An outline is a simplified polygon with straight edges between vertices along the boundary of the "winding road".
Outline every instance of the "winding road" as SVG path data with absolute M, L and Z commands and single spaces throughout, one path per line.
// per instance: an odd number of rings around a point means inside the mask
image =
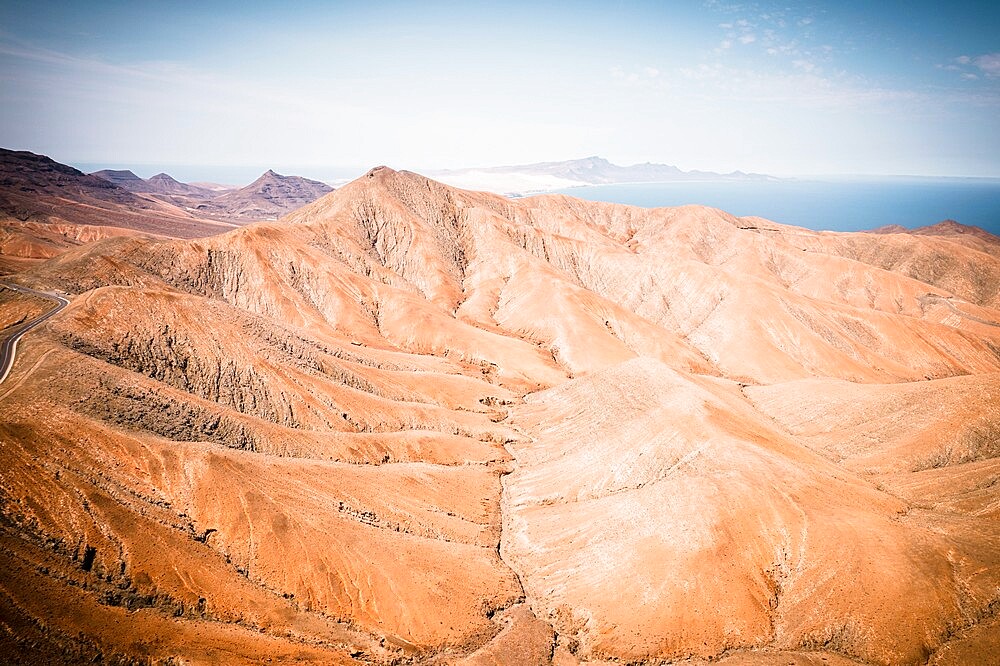
M 0 384 L 6 380 L 10 372 L 14 362 L 18 342 L 23 335 L 39 325 L 66 307 L 69 303 L 68 299 L 56 293 L 39 291 L 11 283 L 0 283 L 4 287 L 26 294 L 50 300 L 56 302 L 56 307 L 33 319 L 13 327 L 11 332 L 8 336 L 0 345 Z

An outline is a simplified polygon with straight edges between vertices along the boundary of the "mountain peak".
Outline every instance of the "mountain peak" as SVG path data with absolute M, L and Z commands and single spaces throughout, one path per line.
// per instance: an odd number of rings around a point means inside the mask
M 377 177 L 384 177 L 393 175 L 398 172 L 385 165 L 379 165 L 369 170 L 365 175 L 369 179 Z
M 146 182 L 135 174 L 130 170 L 115 170 L 107 169 L 91 173 L 90 175 L 101 179 L 130 191 L 139 191 L 145 188 Z
M 176 179 L 164 172 L 161 172 L 153 176 L 148 179 L 150 181 L 162 181 L 172 183 L 179 183 Z
M 924 235 L 928 235 L 949 236 L 954 237 L 959 236 L 974 237 L 994 243 L 1000 242 L 1000 238 L 977 226 L 964 224 L 952 219 L 947 219 L 935 224 L 922 227 L 913 231 L 913 233 Z
M 278 173 L 271 169 L 269 169 L 264 172 L 255 180 L 244 188 L 244 189 L 257 187 L 267 183 L 271 183 L 284 180 L 286 177 Z
M 91 175 L 96 175 L 100 177 L 111 177 L 126 178 L 132 180 L 140 179 L 135 173 L 130 170 L 119 170 L 107 169 L 91 173 Z
M 233 218 L 258 220 L 273 219 L 313 201 L 333 190 L 324 183 L 299 176 L 280 174 L 269 168 L 261 176 L 245 187 L 223 194 L 204 204 L 199 208 L 209 213 L 222 215 Z
M 929 231 L 945 231 L 955 233 L 968 233 L 978 228 L 969 225 L 965 225 L 953 219 L 949 218 L 935 224 L 924 227 L 922 228 Z

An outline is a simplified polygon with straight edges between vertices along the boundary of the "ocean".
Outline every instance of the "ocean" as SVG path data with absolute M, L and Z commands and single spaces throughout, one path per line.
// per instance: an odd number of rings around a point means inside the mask
M 1000 179 L 920 179 L 886 178 L 858 180 L 801 180 L 718 182 L 680 182 L 600 185 L 569 188 L 558 192 L 579 198 L 649 207 L 700 204 L 719 208 L 738 216 L 759 216 L 776 222 L 804 227 L 815 230 L 851 231 L 866 230 L 892 224 L 913 228 L 933 224 L 948 219 L 979 227 L 1000 236 Z

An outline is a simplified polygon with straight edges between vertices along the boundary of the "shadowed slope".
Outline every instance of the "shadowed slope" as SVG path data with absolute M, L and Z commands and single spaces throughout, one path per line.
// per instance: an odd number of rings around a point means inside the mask
M 5 229 L 18 229 L 23 222 L 52 223 L 68 225 L 106 226 L 166 236 L 188 238 L 211 235 L 231 229 L 231 225 L 199 218 L 173 205 L 150 198 L 145 198 L 96 175 L 88 175 L 43 156 L 24 151 L 0 150 L 0 211 Z

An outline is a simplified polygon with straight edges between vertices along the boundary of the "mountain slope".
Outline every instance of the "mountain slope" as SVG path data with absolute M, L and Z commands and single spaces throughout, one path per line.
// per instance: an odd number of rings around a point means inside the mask
M 69 250 L 17 276 L 23 283 L 77 294 L 70 306 L 26 337 L 8 382 L 0 387 L 0 484 L 4 571 L 0 584 L 5 644 L 43 643 L 59 653 L 210 660 L 217 649 L 248 663 L 267 650 L 288 661 L 524 663 L 652 662 L 693 658 L 735 663 L 959 663 L 995 652 L 1000 553 L 995 435 L 999 427 L 1000 313 L 988 285 L 1000 282 L 1000 266 L 983 252 L 942 238 L 811 232 L 697 206 L 650 210 L 550 195 L 517 200 L 451 188 L 418 175 L 382 167 L 280 219 L 201 239 L 107 238 Z
M 43 156 L 27 152 L 0 149 L 0 232 L 12 235 L 30 245 L 32 224 L 65 225 L 57 234 L 48 234 L 50 240 L 63 235 L 62 249 L 76 244 L 67 237 L 74 235 L 72 228 L 81 227 L 87 228 L 102 227 L 176 237 L 195 237 L 219 233 L 233 227 L 194 216 L 170 204 L 141 196 L 95 175 L 88 175 Z M 44 258 L 52 255 L 43 253 L 32 258 Z
M 202 212 L 230 218 L 259 220 L 274 219 L 314 201 L 333 189 L 324 183 L 297 176 L 285 176 L 269 170 L 252 183 L 243 188 L 223 194 L 209 201 L 198 205 L 197 209 Z
M 873 233 L 905 233 L 923 236 L 930 236 L 944 238 L 973 248 L 994 256 L 1000 255 L 1000 239 L 979 227 L 963 224 L 949 219 L 935 224 L 913 229 L 907 229 L 898 225 L 892 225 L 873 230 Z
M 106 169 L 89 174 L 97 177 L 119 186 L 132 192 L 143 192 L 148 185 L 146 181 L 135 174 L 130 170 L 114 170 Z
M 215 191 L 189 184 L 180 182 L 165 173 L 159 173 L 146 180 L 147 188 L 145 191 L 158 194 L 205 198 L 212 198 L 217 194 Z

